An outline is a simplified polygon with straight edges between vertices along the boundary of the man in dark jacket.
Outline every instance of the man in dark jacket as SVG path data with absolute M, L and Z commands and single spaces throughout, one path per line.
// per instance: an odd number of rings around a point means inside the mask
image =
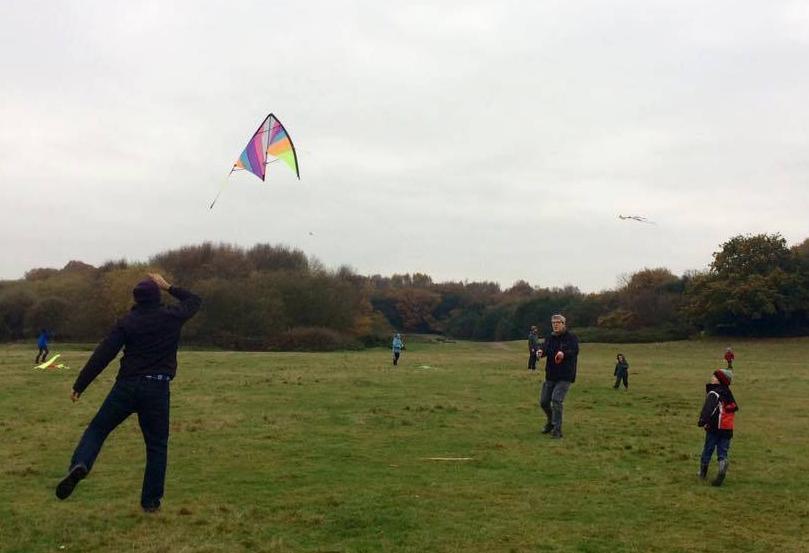
M 560 314 L 554 314 L 551 319 L 553 332 L 545 340 L 539 351 L 539 357 L 546 357 L 545 377 L 540 394 L 540 405 L 547 417 L 547 421 L 542 431 L 543 434 L 550 433 L 553 438 L 562 438 L 563 402 L 571 384 L 575 382 L 577 366 L 577 358 L 579 350 L 578 338 L 566 329 L 566 318 Z
M 147 457 L 140 504 L 146 512 L 154 512 L 159 509 L 164 490 L 169 430 L 169 382 L 175 376 L 177 367 L 176 355 L 182 325 L 197 312 L 202 300 L 190 291 L 171 285 L 159 274 L 150 274 L 148 278 L 138 283 L 133 290 L 135 304 L 127 315 L 120 319 L 105 339 L 99 344 L 74 382 L 71 399 L 75 402 L 94 379 L 116 356 L 123 346 L 124 352 L 115 384 L 83 435 L 72 457 L 68 475 L 57 485 L 56 494 L 60 500 L 70 496 L 78 482 L 88 475 L 107 436 L 132 413 L 137 413 L 140 427 L 146 444 Z M 161 305 L 161 288 L 179 300 L 179 304 L 168 306 Z

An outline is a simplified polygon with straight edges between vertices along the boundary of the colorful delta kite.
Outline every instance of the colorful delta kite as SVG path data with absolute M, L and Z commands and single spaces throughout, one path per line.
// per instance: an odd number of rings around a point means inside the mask
M 280 121 L 271 113 L 265 119 L 253 135 L 231 170 L 231 175 L 234 171 L 243 170 L 248 171 L 264 181 L 266 176 L 266 168 L 268 164 L 281 159 L 296 175 L 300 179 L 297 156 L 294 145 L 287 131 Z M 268 162 L 268 156 L 275 158 Z M 216 203 L 216 198 L 210 207 Z
M 268 155 L 272 156 L 285 162 L 298 178 L 300 178 L 295 148 L 286 130 L 279 120 L 271 113 L 261 124 L 247 145 L 231 171 L 240 170 L 247 170 L 261 179 L 265 180 L 267 160 Z

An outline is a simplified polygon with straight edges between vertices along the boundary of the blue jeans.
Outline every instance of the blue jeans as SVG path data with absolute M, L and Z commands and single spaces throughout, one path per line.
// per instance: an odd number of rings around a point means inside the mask
M 571 385 L 570 381 L 550 381 L 546 380 L 542 386 L 540 394 L 540 406 L 546 414 L 548 424 L 551 424 L 555 430 L 561 432 L 563 419 L 563 401 Z
M 723 435 L 717 432 L 706 432 L 706 437 L 704 447 L 701 458 L 701 465 L 709 465 L 714 449 L 717 451 L 717 459 L 720 461 L 727 459 L 731 438 Z
M 163 496 L 166 469 L 169 425 L 170 390 L 168 380 L 153 380 L 141 376 L 121 378 L 117 380 L 104 402 L 84 433 L 72 457 L 70 468 L 82 463 L 90 471 L 107 436 L 132 413 L 136 413 L 146 446 L 146 465 L 142 489 L 141 504 L 144 508 L 158 507 Z

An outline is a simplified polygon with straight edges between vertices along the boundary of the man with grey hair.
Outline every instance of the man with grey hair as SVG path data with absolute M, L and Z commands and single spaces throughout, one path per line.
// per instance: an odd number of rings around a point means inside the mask
M 562 438 L 563 401 L 572 383 L 576 381 L 577 359 L 579 349 L 578 338 L 566 329 L 566 318 L 560 314 L 554 314 L 551 319 L 553 333 L 546 338 L 538 353 L 539 357 L 546 357 L 545 377 L 540 394 L 540 405 L 547 417 L 547 421 L 542 431 L 543 435 L 550 433 L 553 438 Z

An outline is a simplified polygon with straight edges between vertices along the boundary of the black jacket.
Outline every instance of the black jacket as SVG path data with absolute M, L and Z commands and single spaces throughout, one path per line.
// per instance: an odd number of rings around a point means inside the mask
M 740 409 L 732 393 L 728 387 L 721 384 L 706 384 L 706 398 L 697 423 L 699 427 L 703 427 L 709 432 L 717 432 L 728 437 L 733 437 L 733 422 L 735 413 Z
M 134 305 L 129 313 L 120 319 L 107 336 L 97 347 L 77 378 L 72 389 L 81 394 L 116 356 L 123 346 L 124 350 L 117 378 L 149 374 L 165 374 L 174 377 L 177 367 L 176 354 L 182 325 L 199 310 L 202 299 L 184 288 L 172 286 L 168 292 L 181 302 L 170 306 L 165 306 L 159 303 Z
M 577 366 L 577 358 L 579 350 L 578 338 L 572 333 L 567 331 L 559 335 L 552 334 L 546 338 L 541 348 L 543 357 L 546 357 L 545 378 L 550 381 L 564 381 L 575 382 Z M 564 354 L 564 358 L 560 364 L 556 364 L 555 359 L 555 354 L 561 350 Z

